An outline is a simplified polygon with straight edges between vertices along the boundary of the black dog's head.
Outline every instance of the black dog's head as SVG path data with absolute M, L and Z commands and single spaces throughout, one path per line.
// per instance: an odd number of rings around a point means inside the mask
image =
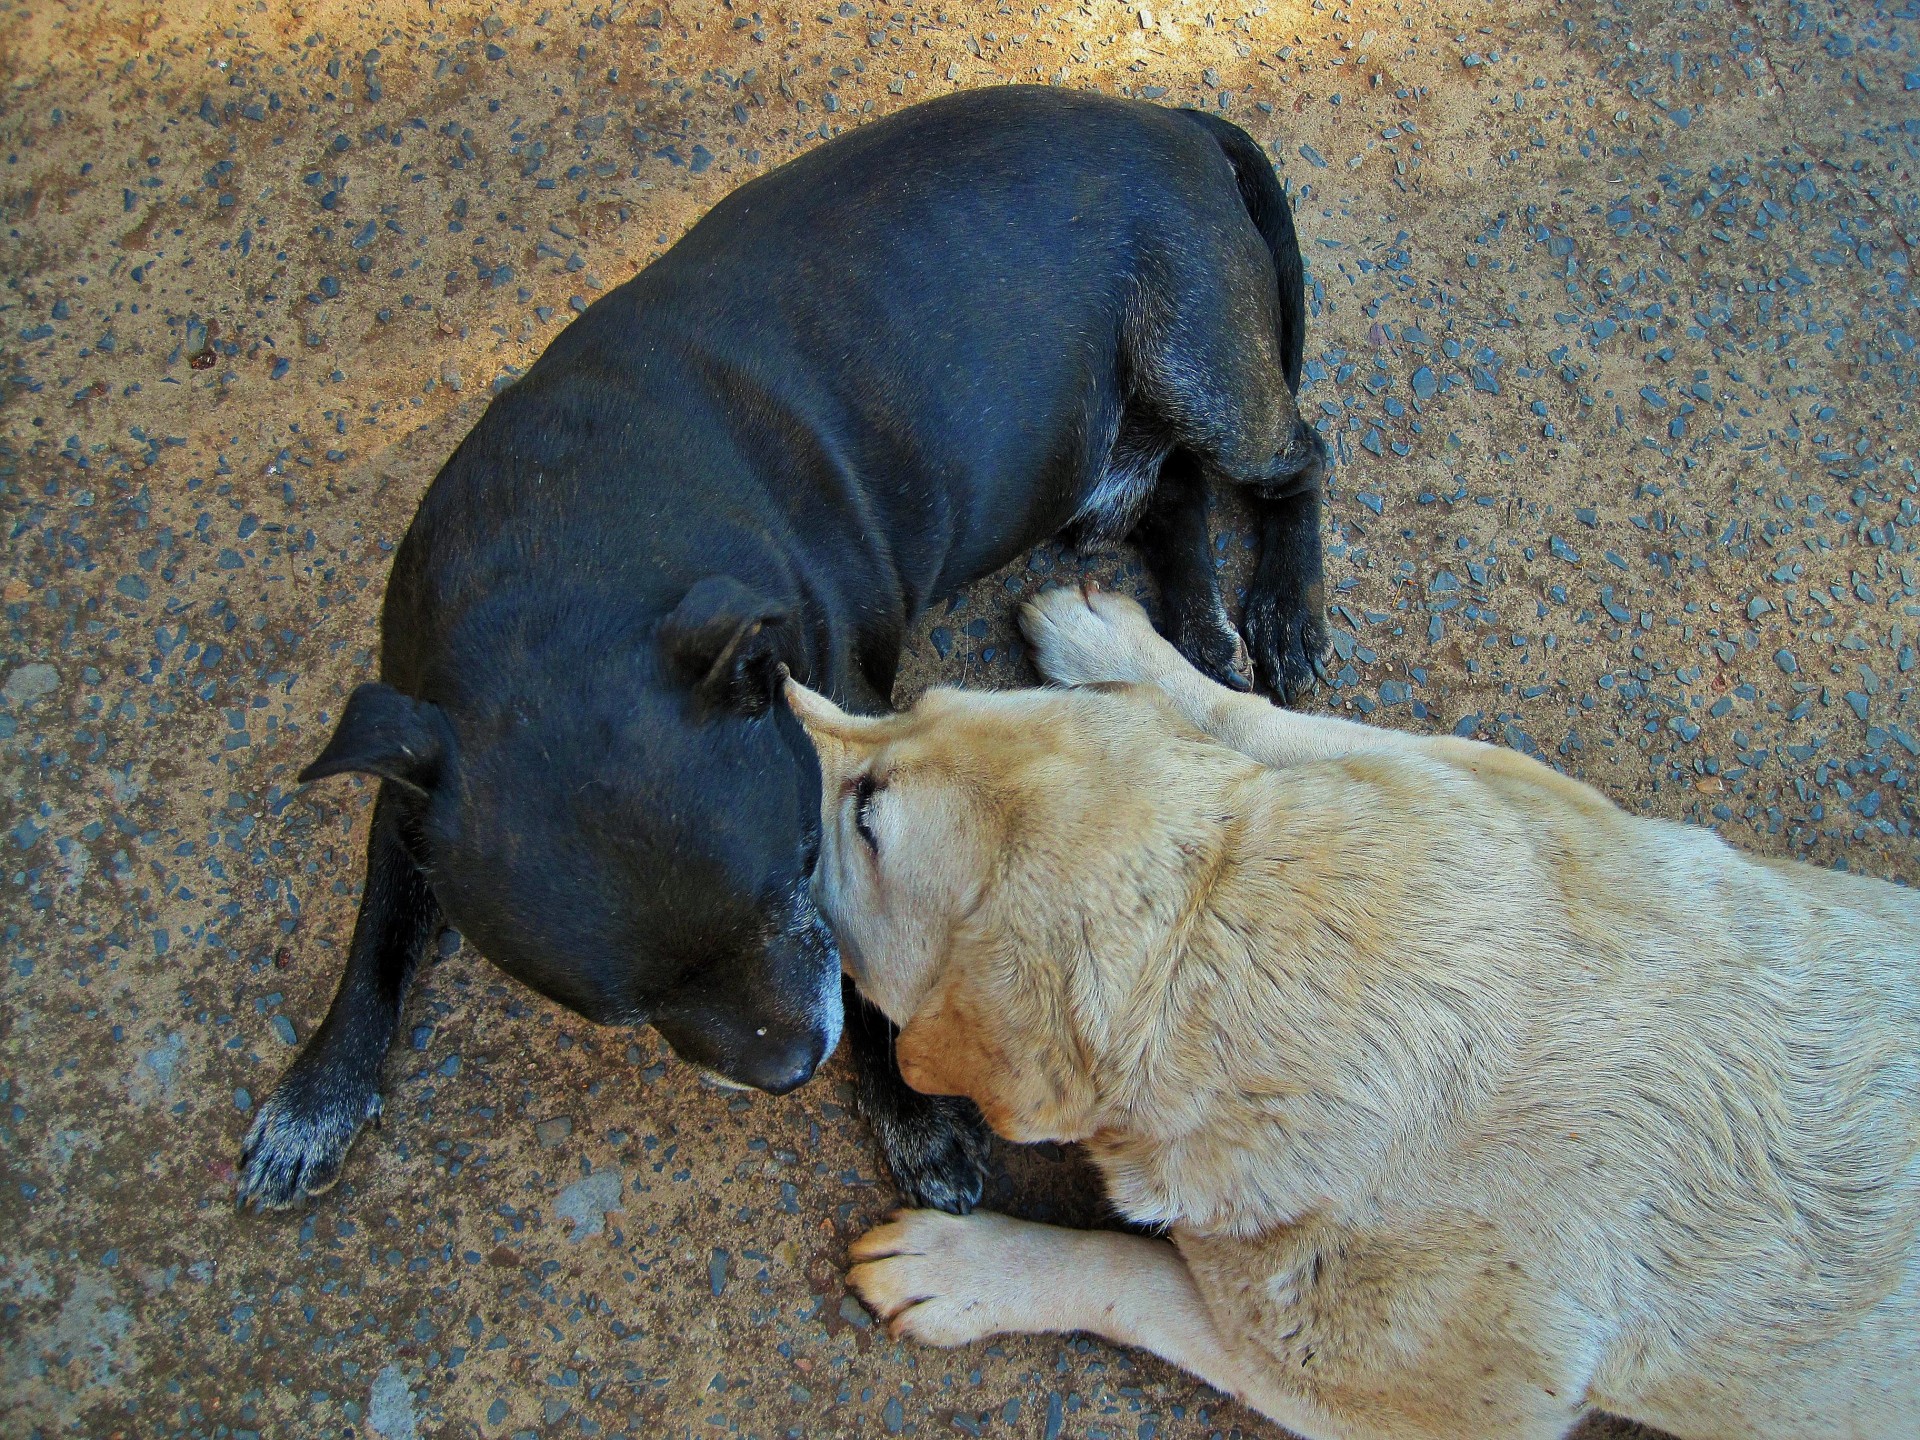
M 838 954 L 807 893 L 818 810 L 818 767 L 785 706 L 774 704 L 779 667 L 797 660 L 791 617 L 731 577 L 702 580 L 662 622 L 645 657 L 571 654 L 564 665 L 513 667 L 543 674 L 539 687 L 517 681 L 512 697 L 455 695 L 444 705 L 417 700 L 384 683 L 356 689 L 329 744 L 302 781 L 352 770 L 379 776 L 408 797 L 413 846 L 447 918 L 493 962 L 540 993 L 602 1024 L 652 1023 L 681 1057 L 728 1080 L 780 1094 L 806 1081 L 837 1042 L 842 1022 Z

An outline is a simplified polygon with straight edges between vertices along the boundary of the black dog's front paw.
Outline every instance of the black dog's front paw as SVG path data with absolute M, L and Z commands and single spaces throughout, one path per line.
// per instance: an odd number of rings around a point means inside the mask
M 1283 601 L 1278 597 L 1250 598 L 1244 619 L 1258 686 L 1281 704 L 1292 706 L 1300 702 L 1310 688 L 1329 643 L 1323 605 L 1316 589 L 1304 603 Z
M 989 1134 L 975 1104 L 961 1097 L 909 1095 L 902 1103 L 868 1116 L 889 1168 L 908 1205 L 967 1215 L 981 1199 L 990 1143 Z
M 262 1105 L 244 1141 L 236 1185 L 236 1207 L 260 1210 L 288 1208 L 304 1197 L 320 1194 L 337 1181 L 344 1158 L 362 1124 L 380 1115 L 381 1099 L 368 1087 L 329 1074 L 303 1074 L 297 1065 Z

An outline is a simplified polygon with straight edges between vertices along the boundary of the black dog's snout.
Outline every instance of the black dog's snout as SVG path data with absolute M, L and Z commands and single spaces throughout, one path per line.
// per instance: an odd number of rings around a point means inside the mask
M 734 1083 L 781 1096 L 805 1083 L 823 1061 L 837 1036 L 821 1025 L 768 1025 L 765 1018 L 735 1013 L 704 1004 L 676 1005 L 670 1003 L 654 1016 L 654 1025 L 679 1058 Z
M 823 1034 L 800 1037 L 771 1051 L 755 1055 L 736 1079 L 773 1095 L 783 1095 L 808 1081 L 825 1057 L 827 1037 Z

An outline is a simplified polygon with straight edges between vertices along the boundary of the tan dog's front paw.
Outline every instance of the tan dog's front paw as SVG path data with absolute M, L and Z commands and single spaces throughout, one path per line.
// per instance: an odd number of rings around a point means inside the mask
M 1022 606 L 1020 625 L 1034 653 L 1036 666 L 1049 681 L 1067 686 L 1107 683 L 1153 683 L 1185 663 L 1173 646 L 1156 632 L 1141 605 L 1129 598 L 1086 585 L 1048 590 Z
M 1039 1228 L 984 1211 L 961 1217 L 934 1210 L 906 1210 L 857 1239 L 849 1250 L 856 1263 L 848 1273 L 848 1284 L 871 1310 L 887 1323 L 891 1334 L 945 1347 L 959 1346 L 995 1333 L 1028 1328 L 1027 1278 L 1019 1273 L 1020 1231 Z

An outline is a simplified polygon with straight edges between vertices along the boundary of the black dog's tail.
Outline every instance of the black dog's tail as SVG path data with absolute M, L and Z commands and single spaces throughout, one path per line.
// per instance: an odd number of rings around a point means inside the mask
M 1233 168 L 1244 206 L 1271 253 L 1278 284 L 1280 352 L 1288 387 L 1297 393 L 1301 379 L 1306 329 L 1304 273 L 1291 207 L 1267 158 L 1257 143 L 1240 128 L 1212 114 L 1194 109 L 1181 112 L 1209 132 Z

